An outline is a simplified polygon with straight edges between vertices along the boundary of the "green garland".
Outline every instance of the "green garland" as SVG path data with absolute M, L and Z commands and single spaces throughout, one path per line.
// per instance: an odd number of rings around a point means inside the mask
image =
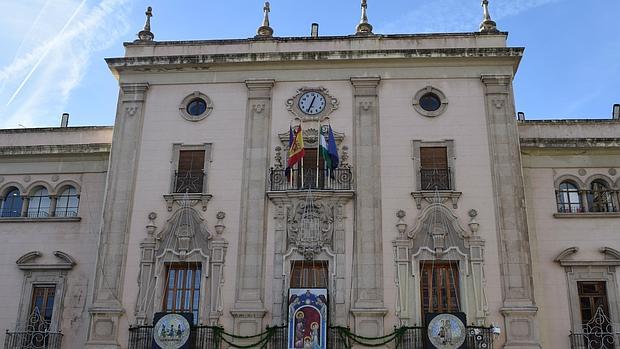
M 211 328 L 214 330 L 215 340 L 220 339 L 231 347 L 240 349 L 259 348 L 264 349 L 274 335 L 277 329 L 285 328 L 276 326 L 274 327 L 267 327 L 266 331 L 256 335 L 250 336 L 240 336 L 228 333 L 221 327 L 206 327 Z M 241 345 L 233 343 L 225 338 L 224 336 L 227 336 L 233 339 L 248 339 L 261 338 L 259 341 L 251 344 Z
M 345 340 L 345 337 L 350 340 L 361 345 L 368 347 L 378 347 L 383 346 L 393 341 L 396 341 L 398 347 L 400 341 L 399 340 L 405 333 L 407 331 L 407 327 L 402 327 L 397 329 L 393 332 L 387 335 L 382 336 L 378 337 L 367 337 L 354 334 L 349 329 L 344 327 L 337 326 L 332 328 L 337 330 L 340 337 L 344 344 L 346 348 L 351 348 L 349 341 Z M 377 341 L 382 339 L 382 342 L 378 343 L 368 343 L 371 342 Z

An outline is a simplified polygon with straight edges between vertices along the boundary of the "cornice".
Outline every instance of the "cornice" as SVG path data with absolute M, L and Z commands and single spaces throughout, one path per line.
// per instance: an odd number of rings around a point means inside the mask
M 315 61 L 319 62 L 324 61 L 339 62 L 377 60 L 385 61 L 390 60 L 403 60 L 434 58 L 451 58 L 455 59 L 476 58 L 507 58 L 518 61 L 523 56 L 524 48 L 492 47 L 494 48 L 446 48 L 424 49 L 397 49 L 363 50 L 308 51 L 286 52 L 253 52 L 222 54 L 188 55 L 154 56 L 109 58 L 105 59 L 110 69 L 114 71 L 129 70 L 140 70 L 151 71 L 151 69 L 188 67 L 233 64 L 279 63 L 289 63 Z
M 43 145 L 21 146 L 0 146 L 0 156 L 13 156 L 36 155 L 62 155 L 85 154 L 109 153 L 112 145 L 108 143 L 94 143 L 92 144 L 77 144 L 55 145 Z

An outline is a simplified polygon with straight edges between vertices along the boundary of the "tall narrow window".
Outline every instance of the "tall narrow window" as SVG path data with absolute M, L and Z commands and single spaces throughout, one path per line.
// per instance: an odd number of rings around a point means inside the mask
M 27 216 L 33 218 L 40 218 L 49 217 L 51 201 L 48 190 L 43 187 L 38 187 L 30 197 L 28 207 Z
M 202 193 L 204 181 L 205 150 L 180 150 L 179 157 L 178 168 L 176 172 L 175 185 L 175 193 Z
M 79 196 L 76 189 L 72 186 L 68 186 L 63 190 L 57 198 L 57 203 L 55 211 L 55 216 L 60 217 L 77 217 L 78 213 L 79 203 Z
M 328 271 L 328 261 L 294 261 L 291 269 L 290 288 L 328 288 L 328 282 L 329 278 Z
M 606 288 L 606 281 L 579 281 L 577 283 L 582 323 L 585 324 L 591 321 L 595 315 L 597 310 L 600 308 L 605 316 L 609 319 L 609 312 Z
M 612 192 L 609 188 L 609 185 L 605 182 L 601 180 L 596 180 L 591 183 L 591 189 L 588 193 L 587 197 L 588 197 L 589 210 L 592 212 L 615 212 L 616 210 L 613 200 Z
M 21 215 L 23 200 L 20 194 L 20 191 L 16 188 L 11 188 L 7 193 L 2 204 L 2 207 L 0 215 L 2 217 L 20 217 Z
M 32 328 L 37 331 L 44 331 L 49 329 L 52 319 L 54 305 L 55 293 L 56 289 L 54 285 L 47 285 L 43 286 L 35 286 L 33 289 L 33 294 L 30 313 L 30 323 L 35 326 Z
M 201 268 L 199 264 L 195 263 L 177 263 L 168 265 L 166 279 L 166 284 L 163 310 L 166 312 L 190 312 L 194 314 L 194 322 L 198 324 L 198 319 L 201 285 Z
M 451 190 L 451 180 L 450 169 L 448 166 L 447 147 L 420 147 L 420 165 L 421 187 L 422 190 Z
M 459 297 L 459 277 L 458 262 L 444 262 L 426 261 L 421 264 L 421 294 L 424 313 L 460 312 Z
M 575 213 L 583 211 L 578 187 L 572 182 L 565 181 L 560 184 L 559 189 L 557 193 L 557 200 L 558 212 L 563 213 Z

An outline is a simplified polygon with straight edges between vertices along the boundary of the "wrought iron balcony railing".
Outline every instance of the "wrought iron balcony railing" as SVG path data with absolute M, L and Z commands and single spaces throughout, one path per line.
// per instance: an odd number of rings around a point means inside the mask
M 224 342 L 214 327 L 204 326 L 197 326 L 192 328 L 191 340 L 194 348 L 201 348 L 218 349 L 223 348 Z M 466 328 L 465 341 L 467 348 L 474 349 L 489 349 L 493 348 L 493 334 L 491 328 L 470 326 Z M 426 348 L 426 327 L 409 327 L 404 330 L 403 336 L 398 337 L 396 347 L 403 349 L 422 349 Z M 129 332 L 129 349 L 151 349 L 153 345 L 153 325 L 149 326 L 140 326 L 130 327 Z M 342 333 L 337 327 L 330 327 L 328 330 L 327 347 L 331 349 L 345 349 L 350 348 L 354 341 L 350 338 Z M 284 326 L 273 328 L 272 334 L 264 344 L 264 348 L 271 349 L 287 349 L 288 329 Z
M 60 349 L 63 335 L 59 332 L 41 331 L 31 331 L 11 332 L 7 331 L 5 338 L 4 349 Z
M 589 333 L 571 333 L 570 336 L 571 349 L 615 349 L 620 347 L 620 332 L 615 333 L 611 332 L 591 332 Z
M 175 171 L 175 178 L 174 193 L 202 193 L 206 175 L 203 170 L 194 170 L 190 171 Z
M 221 339 L 217 336 L 213 327 L 203 326 L 196 326 L 191 329 L 190 341 L 193 343 L 192 348 L 203 348 L 218 349 L 222 347 Z M 150 325 L 145 326 L 134 326 L 129 328 L 129 349 L 149 349 L 153 348 L 153 330 L 154 326 Z
M 573 213 L 596 212 L 620 212 L 618 205 L 620 199 L 618 191 L 612 190 L 584 190 L 564 191 L 556 190 L 556 195 L 557 209 L 558 213 Z
M 451 175 L 450 168 L 438 169 L 426 169 L 422 168 L 420 171 L 420 178 L 421 190 L 427 191 L 436 190 L 452 190 Z
M 291 191 L 312 189 L 313 190 L 326 190 L 343 191 L 352 189 L 352 173 L 350 169 L 346 168 L 332 170 L 312 169 L 295 169 L 288 171 L 281 169 L 271 169 L 270 178 L 270 191 Z

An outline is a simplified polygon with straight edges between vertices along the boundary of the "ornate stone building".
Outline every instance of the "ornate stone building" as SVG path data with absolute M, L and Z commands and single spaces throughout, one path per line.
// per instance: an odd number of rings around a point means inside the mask
M 98 127 L 0 130 L 1 250 L 0 325 L 9 331 L 3 336 L 8 348 L 19 348 L 26 335 L 43 327 L 47 347 L 127 348 L 131 327 L 153 324 L 156 312 L 192 312 L 195 324 L 221 325 L 229 332 L 245 336 L 260 333 L 266 326 L 283 325 L 289 320 L 288 288 L 325 288 L 328 292 L 329 322 L 368 337 L 382 336 L 401 326 L 422 326 L 430 313 L 462 313 L 468 326 L 494 328 L 494 348 L 580 348 L 588 338 L 585 323 L 605 316 L 608 324 L 620 322 L 620 286 L 616 268 L 620 263 L 620 238 L 617 232 L 620 179 L 620 110 L 612 120 L 542 121 L 517 120 L 512 85 L 524 48 L 506 46 L 507 33 L 497 31 L 484 0 L 484 20 L 478 33 L 374 35 L 362 1 L 362 19 L 353 36 L 274 37 L 265 6 L 265 17 L 254 39 L 156 42 L 150 27 L 150 8 L 138 41 L 125 44 L 126 56 L 105 60 L 121 86 L 114 129 Z M 290 169 L 286 160 L 293 132 L 302 129 L 305 157 Z M 332 129 L 339 162 L 331 168 L 319 152 L 320 139 Z

